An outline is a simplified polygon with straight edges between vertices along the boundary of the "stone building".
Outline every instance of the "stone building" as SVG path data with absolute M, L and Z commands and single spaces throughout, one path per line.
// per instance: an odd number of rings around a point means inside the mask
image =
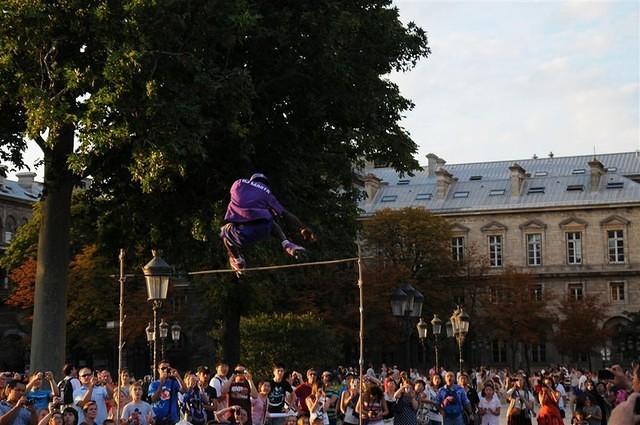
M 534 296 L 561 302 L 567 296 L 579 299 L 591 293 L 605 301 L 608 318 L 603 325 L 612 331 L 612 338 L 601 348 L 610 350 L 612 356 L 608 361 L 629 361 L 640 353 L 640 335 L 623 334 L 622 330 L 629 321 L 627 312 L 640 312 L 640 151 L 593 156 L 551 157 L 520 160 L 448 165 L 434 154 L 429 154 L 427 167 L 413 176 L 400 176 L 390 168 L 370 166 L 361 171 L 361 185 L 367 196 L 360 205 L 364 218 L 383 208 L 425 207 L 436 214 L 446 217 L 452 224 L 451 252 L 454 257 L 462 262 L 471 245 L 486 258 L 489 274 L 502 272 L 507 265 L 532 274 L 535 284 Z M 479 347 L 494 364 L 506 363 L 509 356 L 504 341 L 493 340 L 491 346 Z M 547 342 L 535 347 L 532 359 L 543 364 L 562 360 L 553 345 Z M 600 354 L 595 350 L 590 360 L 600 362 Z M 588 362 L 587 354 L 583 357 L 572 361 Z
M 5 248 L 15 235 L 18 227 L 26 223 L 32 215 L 33 204 L 39 199 L 42 189 L 41 184 L 35 181 L 35 173 L 27 172 L 17 173 L 17 182 L 0 176 L 0 256 L 4 253 Z M 20 370 L 26 362 L 26 351 L 28 334 L 30 330 L 30 323 L 25 321 L 22 313 L 0 303 L 0 346 L 4 347 L 0 356 L 0 370 Z M 6 272 L 0 268 L 0 296 L 4 301 L 10 290 Z

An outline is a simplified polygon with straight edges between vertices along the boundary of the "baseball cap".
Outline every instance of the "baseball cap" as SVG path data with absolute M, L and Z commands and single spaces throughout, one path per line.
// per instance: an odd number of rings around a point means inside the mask
M 266 183 L 268 183 L 268 178 L 262 173 L 257 172 L 259 173 L 255 173 L 250 177 L 250 181 L 252 182 L 256 181 Z

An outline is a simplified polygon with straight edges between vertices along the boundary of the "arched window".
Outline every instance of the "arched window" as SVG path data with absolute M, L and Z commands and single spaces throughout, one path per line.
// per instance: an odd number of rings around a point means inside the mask
M 16 230 L 17 228 L 17 224 L 16 219 L 12 216 L 7 216 L 5 224 L 4 239 L 4 243 L 8 243 L 12 240 L 15 235 Z

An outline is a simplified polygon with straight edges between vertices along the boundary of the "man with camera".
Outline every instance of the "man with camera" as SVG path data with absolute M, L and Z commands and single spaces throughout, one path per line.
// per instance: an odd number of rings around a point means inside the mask
M 30 402 L 25 396 L 26 389 L 25 384 L 17 380 L 10 380 L 5 388 L 8 392 L 6 400 L 0 401 L 0 425 L 36 425 L 38 421 L 37 413 L 32 400 Z
M 153 412 L 156 418 L 155 425 L 173 425 L 179 421 L 178 393 L 186 391 L 186 387 L 177 370 L 172 368 L 167 360 L 161 360 L 158 367 L 159 379 L 151 382 L 148 390 L 148 394 L 152 402 Z
M 81 385 L 79 389 L 75 390 L 73 398 L 75 403 L 79 408 L 78 413 L 79 416 L 78 423 L 82 423 L 84 419 L 83 407 L 90 401 L 95 401 L 97 409 L 96 423 L 101 424 L 108 417 L 107 401 L 113 397 L 113 393 L 103 380 L 93 375 L 91 369 L 87 368 L 82 368 L 79 373 L 80 381 Z
M 251 397 L 256 398 L 259 396 L 258 391 L 252 379 L 250 372 L 243 365 L 237 365 L 235 368 L 233 373 L 228 381 L 222 386 L 222 394 L 227 396 L 227 406 L 239 406 L 248 414 L 247 425 L 252 425 L 251 402 Z

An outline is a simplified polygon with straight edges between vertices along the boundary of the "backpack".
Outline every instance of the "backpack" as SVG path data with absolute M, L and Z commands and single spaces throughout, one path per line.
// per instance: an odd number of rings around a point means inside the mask
M 461 402 L 456 391 L 445 388 L 445 396 L 442 403 L 444 408 L 445 415 L 449 417 L 454 417 L 459 415 L 462 413 Z
M 73 386 L 71 380 L 72 378 L 66 377 L 58 383 L 57 386 L 59 390 L 63 405 L 69 405 L 73 404 Z

